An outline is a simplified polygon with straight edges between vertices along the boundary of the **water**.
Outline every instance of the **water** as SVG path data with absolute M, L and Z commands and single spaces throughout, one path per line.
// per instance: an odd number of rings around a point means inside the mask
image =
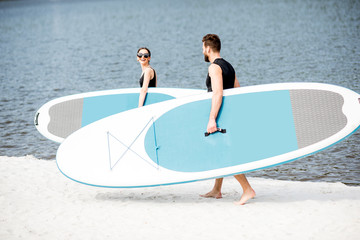
M 46 139 L 38 133 L 33 125 L 34 114 L 39 107 L 53 98 L 82 92 L 130 87 L 138 87 L 140 68 L 136 60 L 136 52 L 139 47 L 146 46 L 152 50 L 152 66 L 157 70 L 159 87 L 170 87 L 205 88 L 205 79 L 208 65 L 203 61 L 201 38 L 208 33 L 218 33 L 222 40 L 221 55 L 234 65 L 241 86 L 280 82 L 319 82 L 340 85 L 360 93 L 360 2 L 347 0 L 342 1 L 332 0 L 280 0 L 274 1 L 246 0 L 242 1 L 230 0 L 169 1 L 165 0 L 143 1 L 97 1 L 85 0 L 71 1 L 30 0 L 26 1 L 0 1 L 0 156 L 17 156 L 32 155 L 38 158 L 54 160 L 58 145 Z M 357 132 L 342 142 L 317 154 L 277 167 L 249 173 L 250 176 L 289 180 L 342 182 L 351 185 L 360 185 L 360 131 Z

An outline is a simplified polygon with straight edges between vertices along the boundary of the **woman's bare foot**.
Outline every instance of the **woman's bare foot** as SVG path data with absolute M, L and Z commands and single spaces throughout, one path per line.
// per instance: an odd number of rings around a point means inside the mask
M 252 188 L 250 189 L 245 192 L 244 192 L 239 201 L 233 203 L 236 205 L 243 205 L 250 199 L 254 198 L 256 195 L 255 191 Z

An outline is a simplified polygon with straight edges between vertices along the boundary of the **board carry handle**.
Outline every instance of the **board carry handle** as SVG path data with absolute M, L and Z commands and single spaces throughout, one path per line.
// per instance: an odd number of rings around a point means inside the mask
M 41 113 L 38 112 L 35 117 L 34 122 L 35 125 L 38 126 L 38 122 L 39 114 Z
M 226 129 L 219 128 L 217 128 L 217 131 L 214 132 L 226 133 Z M 205 134 L 205 137 L 209 136 L 211 134 L 208 132 L 203 133 Z

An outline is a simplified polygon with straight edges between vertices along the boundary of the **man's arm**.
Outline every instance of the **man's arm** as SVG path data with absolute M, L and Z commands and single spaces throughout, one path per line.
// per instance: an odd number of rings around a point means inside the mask
M 211 64 L 209 67 L 209 75 L 211 79 L 211 84 L 213 92 L 211 108 L 207 130 L 208 133 L 212 133 L 216 131 L 217 131 L 217 126 L 216 119 L 218 115 L 220 108 L 222 104 L 223 90 L 222 72 L 221 67 L 215 64 Z

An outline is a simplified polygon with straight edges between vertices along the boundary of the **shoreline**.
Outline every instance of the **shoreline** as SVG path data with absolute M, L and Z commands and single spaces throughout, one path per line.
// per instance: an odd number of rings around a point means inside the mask
M 297 182 L 256 178 L 248 178 L 257 193 L 256 197 L 243 206 L 237 206 L 232 203 L 238 201 L 242 193 L 241 188 L 234 178 L 230 177 L 224 179 L 222 199 L 209 199 L 198 196 L 207 192 L 213 185 L 213 180 L 157 187 L 128 189 L 118 188 L 113 189 L 93 187 L 74 182 L 62 175 L 57 168 L 55 161 L 40 160 L 31 156 L 19 157 L 10 157 L 0 156 L 0 203 L 2 207 L 0 218 L 0 239 L 18 239 L 133 239 L 182 239 L 186 238 L 197 239 L 225 239 L 229 238 L 254 239 L 353 239 L 359 238 L 360 220 L 360 187 L 348 186 L 341 183 L 313 182 Z

